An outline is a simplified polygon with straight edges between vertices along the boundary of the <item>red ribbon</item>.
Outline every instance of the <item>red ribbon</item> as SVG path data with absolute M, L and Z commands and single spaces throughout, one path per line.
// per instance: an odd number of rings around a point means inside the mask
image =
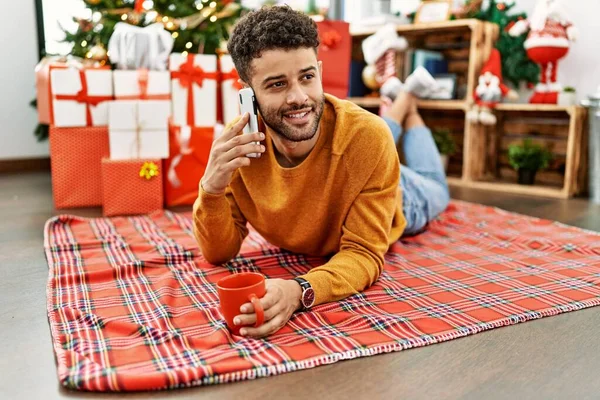
M 148 94 L 148 85 L 149 77 L 147 69 L 138 69 L 138 77 L 139 95 L 130 95 L 116 96 L 115 95 L 116 99 L 125 100 L 170 100 L 171 98 L 170 94 Z
M 322 33 L 321 38 L 321 42 L 325 48 L 326 49 L 332 49 L 336 47 L 341 41 L 342 37 L 337 31 L 333 30 L 329 30 Z
M 222 73 L 222 80 L 225 81 L 230 79 L 234 81 L 233 82 L 232 84 L 234 88 L 238 90 L 242 89 L 242 86 L 239 81 L 239 75 L 236 69 L 234 67 L 232 70 L 226 73 Z
M 199 66 L 194 65 L 194 54 L 188 54 L 186 62 L 180 66 L 179 70 L 170 72 L 173 79 L 179 79 L 179 83 L 182 88 L 187 88 L 188 92 L 187 111 L 187 115 L 188 125 L 194 127 L 195 125 L 194 106 L 193 85 L 194 83 L 201 87 L 203 83 L 204 79 L 210 79 L 217 80 L 218 76 L 218 72 L 206 72 Z
M 96 106 L 100 103 L 106 101 L 112 100 L 114 98 L 111 96 L 92 96 L 88 95 L 87 78 L 86 80 L 85 70 L 81 69 L 79 72 L 82 89 L 78 93 L 74 95 L 56 95 L 55 98 L 57 100 L 70 100 L 75 101 L 86 104 L 86 122 L 87 126 L 92 126 L 92 119 L 90 106 Z

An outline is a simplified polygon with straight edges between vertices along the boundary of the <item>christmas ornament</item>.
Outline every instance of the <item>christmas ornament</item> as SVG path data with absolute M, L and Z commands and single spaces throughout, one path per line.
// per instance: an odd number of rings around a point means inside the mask
M 89 5 L 95 6 L 100 4 L 102 0 L 84 0 L 85 3 Z
M 376 78 L 376 70 L 374 65 L 366 65 L 362 72 L 362 79 L 364 83 L 369 89 L 374 90 L 378 90 L 380 86 Z
M 225 40 L 221 40 L 219 44 L 218 52 L 221 54 L 227 54 L 228 52 L 227 46 L 228 42 Z
M 127 22 L 133 25 L 140 25 L 140 23 L 143 19 L 145 14 L 134 11 L 127 13 Z
M 462 6 L 453 11 L 453 14 L 456 19 L 471 18 L 478 12 L 480 11 L 484 0 L 469 0 Z
M 500 53 L 497 49 L 493 49 L 488 60 L 482 69 L 479 77 L 478 84 L 474 92 L 475 106 L 467 114 L 467 119 L 474 123 L 478 122 L 485 125 L 493 125 L 498 121 L 492 111 L 504 96 L 513 99 L 519 98 L 515 90 L 511 90 L 504 84 L 501 69 L 501 57 Z
M 530 18 L 518 21 L 509 29 L 509 35 L 518 36 L 523 34 L 529 30 L 524 46 L 530 59 L 541 66 L 541 76 L 540 83 L 535 87 L 535 91 L 529 103 L 538 103 L 557 104 L 559 94 L 562 90 L 561 84 L 557 82 L 557 75 L 558 61 L 568 54 L 571 41 L 575 41 L 577 34 L 575 28 L 569 20 L 563 7 L 559 0 L 538 0 L 533 13 Z
M 107 51 L 103 44 L 100 42 L 98 42 L 90 49 L 86 55 L 86 58 L 91 59 L 95 61 L 102 62 L 106 62 L 108 59 Z
M 90 21 L 86 19 L 80 18 L 75 18 L 75 22 L 77 22 L 79 26 L 80 31 L 86 33 L 90 31 L 94 28 L 94 24 Z
M 222 2 L 227 5 L 219 12 L 215 14 L 217 18 L 226 18 L 230 17 L 234 15 L 241 9 L 241 5 L 237 3 L 228 3 Z

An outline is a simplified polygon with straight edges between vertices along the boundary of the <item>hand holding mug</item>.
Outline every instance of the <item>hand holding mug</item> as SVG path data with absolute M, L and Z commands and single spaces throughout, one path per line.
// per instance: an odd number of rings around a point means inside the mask
M 240 308 L 245 304 L 250 302 L 256 312 L 256 317 L 253 323 L 256 328 L 264 323 L 264 311 L 260 300 L 266 293 L 265 279 L 262 274 L 250 272 L 234 274 L 221 279 L 217 282 L 217 289 L 220 301 L 220 306 L 228 327 L 233 334 L 239 335 L 242 324 L 238 325 L 234 324 L 234 319 L 240 312 Z

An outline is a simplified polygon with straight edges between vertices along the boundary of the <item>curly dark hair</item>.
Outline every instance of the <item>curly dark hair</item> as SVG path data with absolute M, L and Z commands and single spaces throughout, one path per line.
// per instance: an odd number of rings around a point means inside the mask
M 287 50 L 301 48 L 312 48 L 316 51 L 319 45 L 319 38 L 316 23 L 308 16 L 285 5 L 281 6 L 263 7 L 247 14 L 239 20 L 235 27 L 228 43 L 228 49 L 240 77 L 245 82 L 250 83 L 251 63 L 254 58 L 260 57 L 263 51 L 278 49 Z

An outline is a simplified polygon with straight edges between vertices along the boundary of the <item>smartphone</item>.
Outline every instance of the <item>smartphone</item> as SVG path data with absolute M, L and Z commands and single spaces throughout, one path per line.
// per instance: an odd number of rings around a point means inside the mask
M 257 119 L 258 110 L 254 93 L 251 88 L 244 88 L 239 91 L 240 112 L 243 116 L 247 111 L 250 117 L 248 122 L 243 130 L 244 134 L 254 133 L 258 131 L 258 117 Z M 251 153 L 246 155 L 247 157 L 256 158 L 260 157 L 260 153 Z M 260 142 L 255 142 L 256 144 L 260 144 Z

